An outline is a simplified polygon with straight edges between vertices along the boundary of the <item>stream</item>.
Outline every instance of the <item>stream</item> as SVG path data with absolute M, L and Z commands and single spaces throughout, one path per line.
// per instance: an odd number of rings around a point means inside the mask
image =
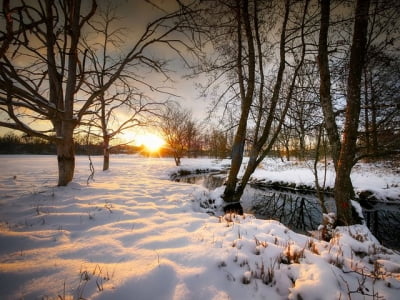
M 263 219 L 271 219 L 279 221 L 296 232 L 305 233 L 312 230 L 316 230 L 321 223 L 322 217 L 322 211 L 318 199 L 314 193 L 304 193 L 288 190 L 277 190 L 248 184 L 243 194 L 241 202 L 244 212 L 253 214 L 256 218 Z M 363 208 L 363 213 L 365 221 L 368 227 L 378 240 L 385 246 L 392 249 L 400 250 L 400 203 L 379 202 L 374 205 L 367 208 Z M 200 185 L 212 190 L 220 186 L 224 183 L 227 173 L 217 172 L 212 173 L 191 175 L 178 177 L 174 181 Z M 325 195 L 325 201 L 328 211 L 335 211 L 334 197 Z

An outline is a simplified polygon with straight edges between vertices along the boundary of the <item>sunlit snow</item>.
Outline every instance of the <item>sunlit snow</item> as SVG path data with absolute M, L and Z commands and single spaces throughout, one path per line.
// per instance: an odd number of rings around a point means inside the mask
M 382 247 L 365 226 L 360 225 L 338 228 L 330 243 L 293 232 L 277 221 L 256 219 L 251 215 L 238 216 L 232 215 L 210 216 L 197 207 L 201 197 L 218 197 L 218 190 L 210 192 L 201 187 L 169 180 L 169 175 L 176 170 L 172 159 L 146 158 L 138 156 L 112 156 L 110 171 L 101 172 L 101 157 L 92 157 L 96 170 L 94 181 L 87 185 L 87 179 L 90 174 L 88 157 L 78 156 L 75 180 L 66 187 L 57 187 L 57 165 L 55 156 L 3 155 L 0 159 L 0 299 L 251 299 L 398 299 L 400 292 L 400 255 L 395 251 Z M 389 193 L 398 197 L 400 182 L 395 175 L 386 176 L 359 165 L 360 171 L 353 174 L 355 189 L 361 189 L 365 186 L 382 194 Z M 298 181 L 313 184 L 312 172 L 296 166 L 286 167 L 276 161 L 265 164 L 254 176 Z M 219 169 L 228 162 L 208 159 L 183 159 L 183 169 Z

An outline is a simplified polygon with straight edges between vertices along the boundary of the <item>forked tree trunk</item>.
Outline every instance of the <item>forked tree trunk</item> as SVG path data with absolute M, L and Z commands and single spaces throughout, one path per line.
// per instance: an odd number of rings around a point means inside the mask
M 236 134 L 233 146 L 232 147 L 232 155 L 231 162 L 232 160 L 231 166 L 225 188 L 223 197 L 225 202 L 235 202 L 240 201 L 235 196 L 236 192 L 237 180 L 238 182 L 237 176 L 239 172 L 243 159 L 243 153 L 245 134 L 241 132 L 240 127 Z
M 56 144 L 57 151 L 58 169 L 59 173 L 58 186 L 65 186 L 72 181 L 74 175 L 75 163 L 75 153 L 73 135 L 73 130 L 64 134 L 64 138 Z
M 255 170 L 258 165 L 257 159 L 259 151 L 252 149 L 249 158 L 245 171 L 243 175 L 240 183 L 237 187 L 237 189 L 233 199 L 235 202 L 239 202 L 244 192 L 244 190 L 249 180 L 251 175 L 253 174 Z
M 302 54 L 299 62 L 295 69 L 282 113 L 278 120 L 278 124 L 274 131 L 272 128 L 273 121 L 275 118 L 275 112 L 277 105 L 282 84 L 286 61 L 285 56 L 286 27 L 289 16 L 290 1 L 287 0 L 285 4 L 285 13 L 282 28 L 280 44 L 280 64 L 274 89 L 270 104 L 269 112 L 268 112 L 266 124 L 262 127 L 258 123 L 257 131 L 261 130 L 261 137 L 255 136 L 249 155 L 249 159 L 240 183 L 233 198 L 234 201 L 239 202 L 242 195 L 247 184 L 257 167 L 270 151 L 277 138 L 280 131 L 289 106 L 290 101 L 292 97 L 298 73 L 304 62 L 305 48 L 304 38 L 302 36 Z M 256 27 L 257 48 L 261 54 L 261 44 Z M 308 2 L 307 0 L 304 8 L 303 23 L 308 7 Z M 262 61 L 260 61 L 260 70 L 262 67 Z M 264 91 L 260 91 L 261 94 Z M 267 145 L 268 138 L 269 140 Z
M 302 42 L 302 57 L 294 72 L 291 85 L 287 97 L 285 104 L 276 129 L 272 131 L 273 122 L 277 106 L 282 83 L 286 60 L 285 58 L 286 32 L 287 23 L 289 16 L 290 0 L 285 0 L 285 13 L 283 21 L 280 42 L 280 63 L 276 81 L 271 99 L 266 122 L 262 127 L 260 122 L 257 123 L 256 132 L 249 156 L 250 157 L 240 183 L 237 187 L 235 192 L 230 197 L 231 202 L 239 202 L 250 177 L 254 172 L 257 167 L 269 152 L 279 133 L 282 127 L 283 121 L 288 109 L 297 75 L 304 61 L 305 46 L 304 39 Z M 259 26 L 255 26 L 255 31 L 256 43 L 259 56 L 260 70 L 262 70 L 263 66 L 261 58 L 261 41 L 258 34 Z M 247 96 L 254 94 L 255 78 L 253 77 L 248 83 L 248 87 L 252 94 L 247 94 Z M 246 116 L 246 122 L 250 110 L 245 110 L 242 104 L 242 113 L 241 117 Z M 254 47 L 249 47 L 249 57 L 255 59 Z M 308 0 L 304 8 L 304 17 L 308 7 Z M 257 25 L 257 12 L 255 6 L 255 20 Z M 270 140 L 265 150 L 263 150 L 269 138 Z M 262 84 L 261 89 L 260 94 L 264 93 Z M 251 38 L 249 45 L 252 38 L 247 33 L 247 39 Z M 229 179 L 225 191 L 225 196 L 229 183 Z M 243 103 L 249 103 L 251 106 L 251 100 Z M 242 133 L 246 134 L 246 127 Z M 241 149 L 241 155 L 243 155 L 243 149 Z M 244 140 L 241 146 L 244 147 Z M 253 65 L 249 63 L 249 68 Z M 259 130 L 261 134 L 258 136 Z M 254 63 L 252 69 L 254 70 Z M 234 148 L 232 150 L 239 150 Z M 225 197 L 224 200 L 228 202 Z

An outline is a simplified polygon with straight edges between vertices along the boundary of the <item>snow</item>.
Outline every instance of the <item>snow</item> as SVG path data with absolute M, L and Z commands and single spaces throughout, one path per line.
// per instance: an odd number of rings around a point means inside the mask
M 119 155 L 111 157 L 111 171 L 101 172 L 102 157 L 92 157 L 96 171 L 93 182 L 86 184 L 90 172 L 88 157 L 78 156 L 74 181 L 66 187 L 57 187 L 57 162 L 55 156 L 3 155 L 0 159 L 0 293 L 2 299 L 246 299 L 373 299 L 380 297 L 387 299 L 397 299 L 400 292 L 400 255 L 395 251 L 382 247 L 365 226 L 338 227 L 329 243 L 293 232 L 279 222 L 271 220 L 259 220 L 248 214 L 242 216 L 230 215 L 210 216 L 200 208 L 199 203 L 213 198 L 215 206 L 221 205 L 221 188 L 209 191 L 202 187 L 169 180 L 170 175 L 181 170 L 221 169 L 229 162 L 206 159 L 184 159 L 182 168 L 174 168 L 172 159 Z M 359 164 L 354 175 L 356 189 L 372 189 L 384 195 L 399 196 L 399 178 Z M 258 178 L 279 179 L 312 184 L 314 179 L 306 166 L 269 161 L 254 175 Z
M 386 200 L 400 199 L 400 173 L 398 169 L 392 168 L 378 164 L 357 163 L 353 168 L 351 176 L 352 182 L 356 193 L 367 190 L 373 193 L 377 199 L 385 201 Z M 252 176 L 252 180 L 264 180 L 266 179 L 274 181 L 291 182 L 297 185 L 303 185 L 313 187 L 315 186 L 315 180 L 313 172 L 313 162 L 307 162 L 288 161 L 282 162 L 277 159 L 268 158 L 262 162 L 261 167 L 257 169 Z M 325 186 L 332 188 L 334 187 L 335 172 L 331 161 L 327 167 Z M 319 183 L 322 187 L 324 183 L 324 168 L 322 164 L 318 164 L 318 173 Z

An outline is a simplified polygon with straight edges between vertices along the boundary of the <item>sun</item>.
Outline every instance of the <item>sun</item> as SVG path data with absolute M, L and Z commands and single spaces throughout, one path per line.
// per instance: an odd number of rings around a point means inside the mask
M 160 148 L 164 145 L 166 144 L 165 140 L 157 134 L 155 133 L 151 133 L 142 131 L 140 132 L 126 131 L 119 137 L 124 141 L 132 145 L 144 147 L 147 152 L 152 153 L 159 152 Z
M 137 135 L 135 139 L 135 143 L 138 145 L 142 145 L 150 152 L 155 152 L 159 151 L 161 147 L 165 144 L 165 142 L 161 137 L 154 134 L 139 134 L 141 135 Z

